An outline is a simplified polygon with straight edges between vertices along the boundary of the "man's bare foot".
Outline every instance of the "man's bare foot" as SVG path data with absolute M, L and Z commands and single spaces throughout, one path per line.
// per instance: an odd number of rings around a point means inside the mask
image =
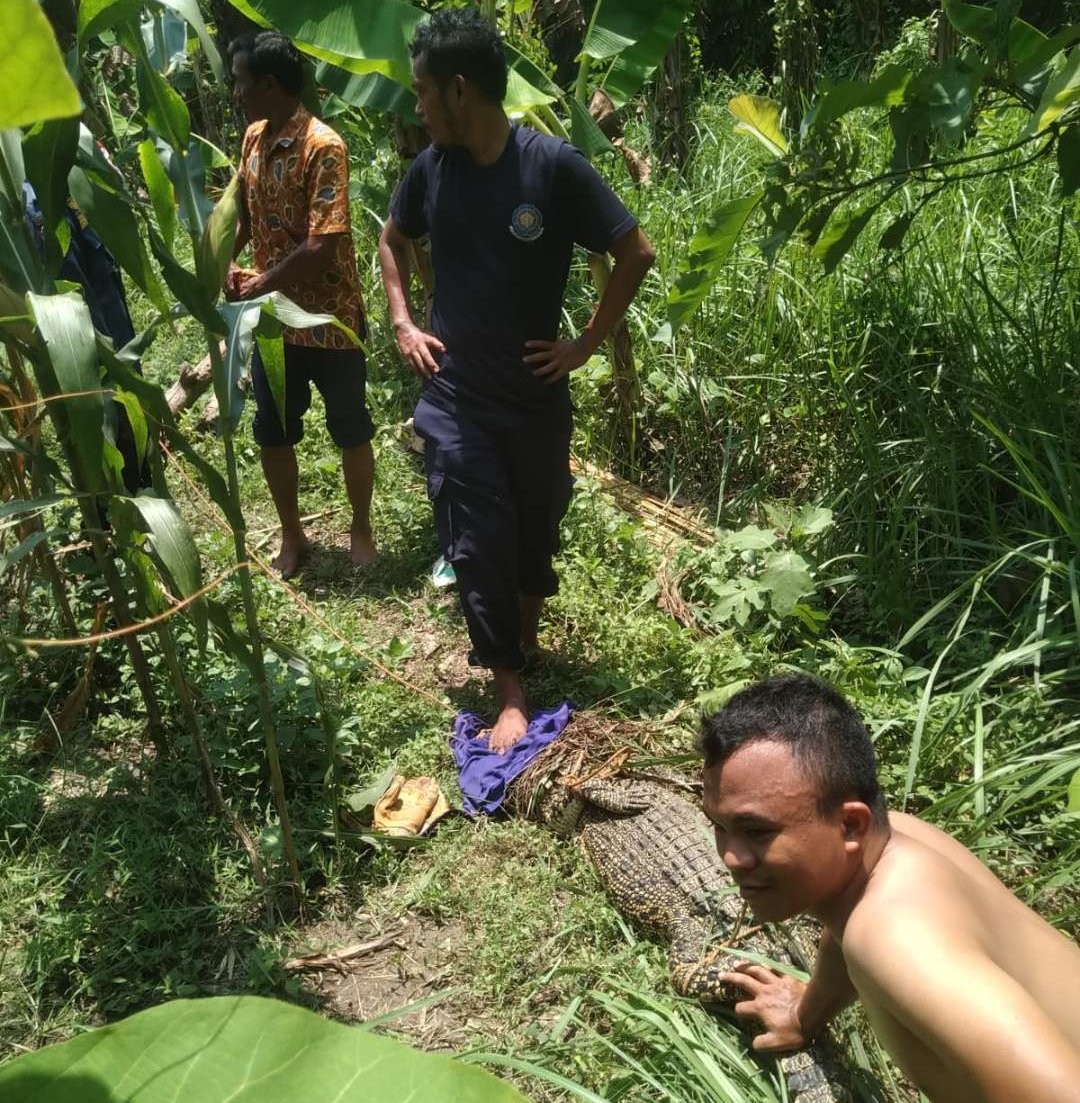
M 528 719 L 523 709 L 516 706 L 510 706 L 502 710 L 495 724 L 491 730 L 489 738 L 489 746 L 493 750 L 500 753 L 505 753 L 527 733 Z
M 311 553 L 311 545 L 306 536 L 297 537 L 287 537 L 283 535 L 279 554 L 271 561 L 271 567 L 279 573 L 282 579 L 286 580 L 294 577 Z
M 489 737 L 489 748 L 502 754 L 508 750 L 526 734 L 528 724 L 527 703 L 519 674 L 513 670 L 502 668 L 494 668 L 493 673 L 500 711 Z
M 350 531 L 350 558 L 354 567 L 362 568 L 369 566 L 374 563 L 377 557 L 377 549 L 370 528 L 365 528 L 354 525 Z

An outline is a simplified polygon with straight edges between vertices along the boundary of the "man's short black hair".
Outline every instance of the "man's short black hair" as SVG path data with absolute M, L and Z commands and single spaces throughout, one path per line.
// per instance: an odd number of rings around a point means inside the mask
M 410 45 L 410 53 L 414 59 L 423 54 L 425 71 L 440 84 L 457 74 L 474 83 L 486 100 L 494 104 L 502 104 L 507 88 L 507 62 L 502 40 L 497 30 L 474 8 L 440 10 L 418 26 Z
M 272 30 L 241 35 L 229 44 L 230 59 L 242 55 L 246 67 L 255 78 L 273 76 L 289 96 L 300 96 L 304 85 L 304 67 L 300 52 L 286 36 Z
M 818 793 L 819 814 L 830 816 L 842 802 L 853 798 L 868 805 L 879 828 L 888 825 L 885 801 L 877 779 L 874 749 L 862 718 L 842 694 L 818 678 L 799 673 L 773 676 L 736 694 L 724 708 L 702 720 L 699 747 L 704 756 L 706 769 L 722 765 L 738 748 L 761 740 L 785 744 Z

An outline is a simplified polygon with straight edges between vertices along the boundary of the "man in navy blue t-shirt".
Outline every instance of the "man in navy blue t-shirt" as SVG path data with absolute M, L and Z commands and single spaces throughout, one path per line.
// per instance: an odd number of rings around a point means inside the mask
M 572 421 L 568 374 L 588 360 L 620 319 L 653 260 L 653 250 L 632 216 L 579 151 L 563 141 L 511 123 L 502 108 L 508 69 L 499 35 L 475 10 L 440 11 L 419 27 L 411 45 L 418 109 L 433 142 L 412 163 L 393 198 L 378 250 L 399 352 L 425 380 L 413 424 L 425 443 L 427 478 L 443 552 L 454 567 L 472 645 L 471 663 L 493 669 L 500 710 L 490 738 L 492 748 L 505 751 L 525 733 L 529 718 L 519 673 L 529 652 L 538 649 L 537 629 L 544 598 L 558 590 L 552 562 L 570 495 L 569 448 Z M 615 258 L 613 275 L 589 323 L 575 340 L 558 338 L 563 298 L 574 244 Z M 435 282 L 430 333 L 413 323 L 408 304 L 409 241 L 429 234 Z

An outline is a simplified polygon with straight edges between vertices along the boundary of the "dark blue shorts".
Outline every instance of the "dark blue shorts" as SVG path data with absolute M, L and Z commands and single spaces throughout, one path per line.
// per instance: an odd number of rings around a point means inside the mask
M 324 349 L 285 344 L 285 421 L 282 425 L 256 344 L 252 364 L 252 380 L 256 409 L 253 433 L 256 443 L 263 447 L 277 447 L 296 444 L 303 438 L 303 417 L 311 405 L 311 383 L 315 385 L 324 400 L 327 428 L 334 443 L 343 450 L 368 443 L 374 437 L 374 426 L 366 405 L 366 360 L 360 349 Z

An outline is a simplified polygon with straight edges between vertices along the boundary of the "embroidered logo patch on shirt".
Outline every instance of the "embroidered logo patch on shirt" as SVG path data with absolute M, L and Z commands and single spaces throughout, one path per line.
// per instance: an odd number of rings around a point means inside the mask
M 537 240 L 544 232 L 542 212 L 534 205 L 526 203 L 515 208 L 511 216 L 510 231 L 515 238 L 524 242 L 531 242 Z

